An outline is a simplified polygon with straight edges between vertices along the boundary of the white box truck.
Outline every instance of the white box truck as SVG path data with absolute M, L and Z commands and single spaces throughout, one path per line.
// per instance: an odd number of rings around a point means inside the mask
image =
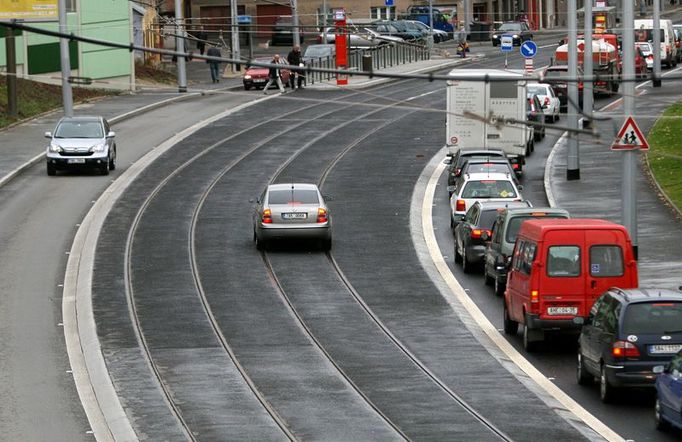
M 460 148 L 493 149 L 501 149 L 506 153 L 517 173 L 521 173 L 525 158 L 533 147 L 533 128 L 527 125 L 527 110 L 526 81 L 522 72 L 496 69 L 454 69 L 449 74 L 450 79 L 447 83 L 446 143 L 449 155 L 454 155 Z

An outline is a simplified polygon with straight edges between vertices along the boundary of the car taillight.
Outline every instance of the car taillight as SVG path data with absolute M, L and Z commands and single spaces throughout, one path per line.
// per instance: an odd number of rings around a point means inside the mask
M 550 104 L 550 100 L 549 97 L 545 97 L 544 101 L 544 105 L 547 106 Z
M 471 238 L 481 238 L 481 237 L 484 231 L 485 232 L 490 236 L 490 234 L 491 234 L 489 230 L 481 229 L 473 229 L 471 233 Z
M 652 60 L 654 58 L 653 54 L 651 54 L 647 56 L 647 59 Z
M 323 208 L 318 208 L 317 221 L 317 223 L 324 223 L 328 221 L 328 217 L 327 210 Z
M 519 164 L 517 163 L 512 163 L 512 166 L 514 170 L 518 169 L 519 168 Z
M 467 210 L 466 209 L 466 202 L 463 200 L 458 199 L 456 202 L 456 208 L 455 210 L 459 212 Z
M 264 209 L 261 222 L 265 224 L 269 224 L 272 223 L 272 219 L 271 210 L 269 209 Z
M 630 342 L 624 341 L 615 341 L 612 346 L 612 355 L 617 358 L 630 357 L 639 357 L 640 353 L 636 346 Z
M 539 301 L 539 293 L 537 290 L 533 290 L 531 291 L 531 295 L 530 302 L 533 303 L 538 303 Z

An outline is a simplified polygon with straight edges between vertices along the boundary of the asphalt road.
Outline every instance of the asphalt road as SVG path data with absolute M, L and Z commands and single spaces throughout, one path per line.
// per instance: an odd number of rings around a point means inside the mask
M 61 326 L 62 310 L 62 286 L 68 251 L 78 226 L 96 198 L 133 162 L 172 134 L 209 117 L 229 103 L 237 104 L 251 98 L 215 96 L 176 104 L 154 111 L 143 118 L 129 120 L 116 125 L 118 152 L 118 169 L 110 175 L 72 174 L 46 177 L 44 163 L 40 162 L 0 189 L 0 282 L 3 294 L 0 303 L 0 346 L 2 353 L 0 376 L 0 425 L 3 440 L 43 440 L 66 441 L 92 440 L 89 425 L 81 406 L 73 381 L 64 343 L 64 334 Z M 40 132 L 40 128 L 34 121 L 33 126 Z

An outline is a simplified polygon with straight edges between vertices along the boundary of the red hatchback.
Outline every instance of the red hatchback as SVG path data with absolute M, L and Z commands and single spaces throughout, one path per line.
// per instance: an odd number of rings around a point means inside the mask
M 254 66 L 247 66 L 243 76 L 243 82 L 245 90 L 249 90 L 254 87 L 259 88 L 263 88 L 268 81 L 269 69 L 268 67 Z M 286 69 L 281 69 L 281 76 L 284 87 L 285 87 L 289 84 L 290 71 Z M 273 58 L 260 58 L 255 60 L 256 62 L 263 63 L 271 63 Z

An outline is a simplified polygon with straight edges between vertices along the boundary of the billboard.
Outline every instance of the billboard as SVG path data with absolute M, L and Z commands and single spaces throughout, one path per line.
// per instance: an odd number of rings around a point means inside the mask
M 56 20 L 58 17 L 58 0 L 0 0 L 0 20 L 9 20 L 13 19 L 26 20 L 42 20 L 49 19 Z

